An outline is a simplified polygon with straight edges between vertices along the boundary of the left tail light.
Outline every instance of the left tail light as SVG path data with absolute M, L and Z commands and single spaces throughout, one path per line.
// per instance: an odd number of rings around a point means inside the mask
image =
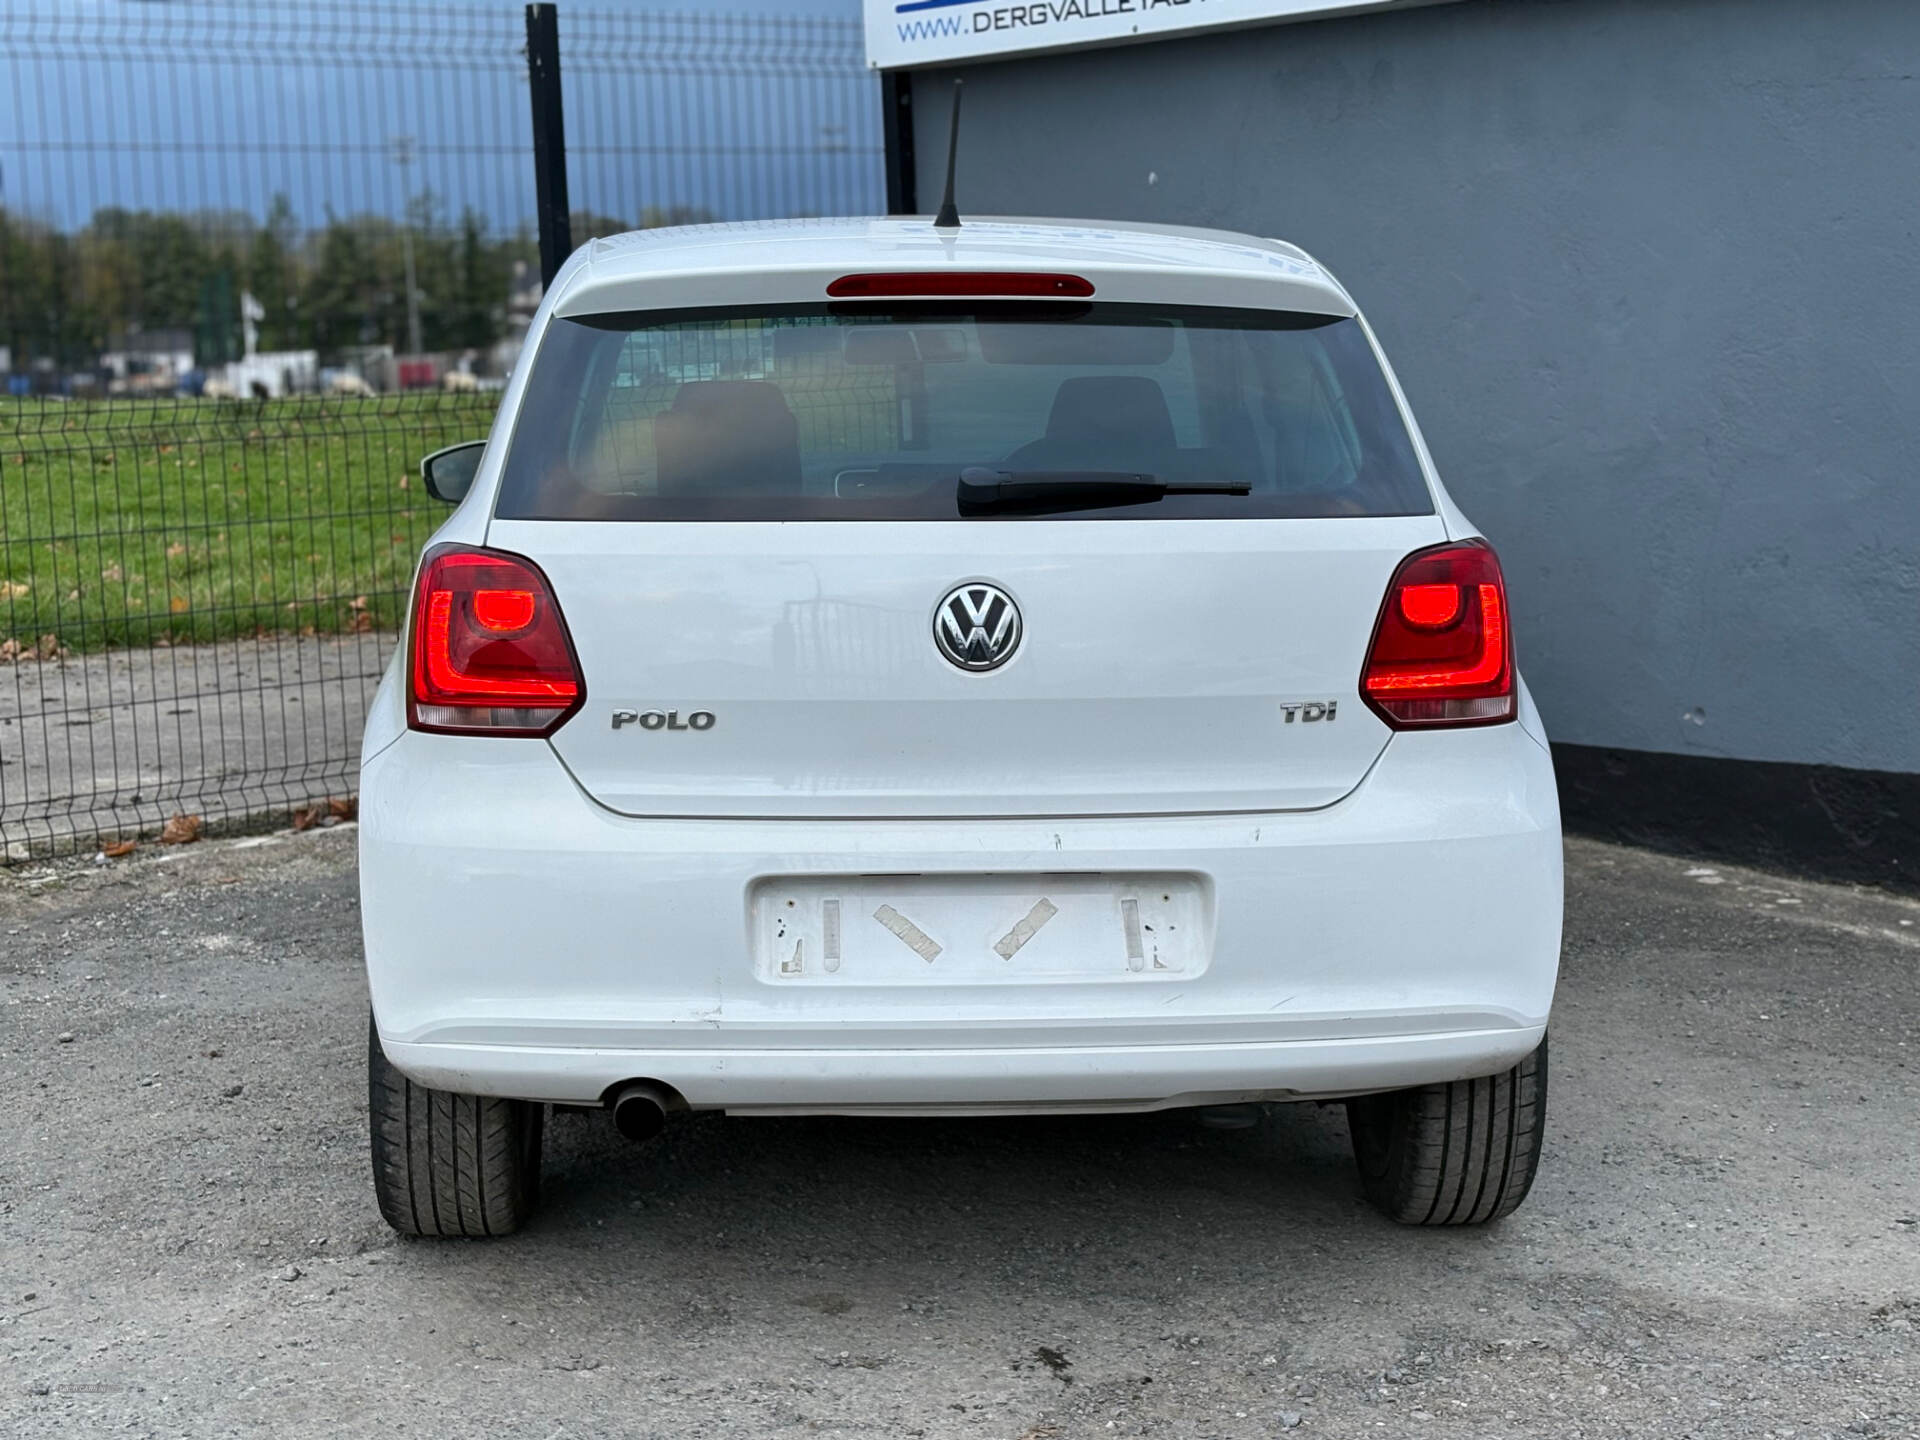
M 530 560 L 501 552 L 456 546 L 430 551 L 423 564 L 415 593 L 410 638 L 409 725 L 420 731 L 542 737 L 556 729 L 584 704 L 585 688 L 566 624 L 546 577 Z

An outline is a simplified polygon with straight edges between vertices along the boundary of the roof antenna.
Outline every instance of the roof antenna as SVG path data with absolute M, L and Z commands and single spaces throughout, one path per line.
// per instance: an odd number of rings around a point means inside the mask
M 957 78 L 954 83 L 952 114 L 949 131 L 949 151 L 944 193 L 941 206 L 933 222 L 935 229 L 959 229 L 961 224 L 955 202 L 955 170 L 962 87 L 963 82 Z

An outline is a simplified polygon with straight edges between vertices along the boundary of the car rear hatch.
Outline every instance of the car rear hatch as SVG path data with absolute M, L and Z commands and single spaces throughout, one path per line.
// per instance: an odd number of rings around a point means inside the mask
M 1359 322 L 1335 317 L 1093 304 L 1007 307 L 974 301 L 600 316 L 554 321 L 534 362 L 487 544 L 533 558 L 546 573 L 572 636 L 587 700 L 550 742 L 583 789 L 608 809 L 635 816 L 884 817 L 1080 816 L 1315 809 L 1336 802 L 1361 781 L 1391 732 L 1359 699 L 1358 681 L 1388 578 L 1408 552 L 1446 538 L 1394 402 Z

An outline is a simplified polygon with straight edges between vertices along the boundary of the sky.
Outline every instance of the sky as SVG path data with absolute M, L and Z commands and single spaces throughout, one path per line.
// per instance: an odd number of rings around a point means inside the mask
M 802 14 L 858 19 L 862 10 L 861 0 L 722 0 L 713 4 L 692 3 L 688 0 L 590 0 L 591 8 L 602 10 L 646 10 L 684 12 L 702 10 L 717 14 L 789 15 Z M 446 0 L 452 5 L 490 5 L 493 0 Z M 563 25 L 568 0 L 556 0 L 560 3 Z M 173 3 L 173 0 L 142 0 L 142 3 Z
M 98 208 L 231 209 L 261 217 L 275 194 L 286 194 L 302 224 L 368 211 L 397 217 L 428 191 L 446 220 L 471 206 L 497 228 L 515 229 L 533 216 L 531 129 L 520 0 L 0 0 L 0 202 L 71 229 Z M 877 81 L 864 67 L 857 0 L 583 0 L 559 0 L 572 205 L 632 221 L 646 208 L 691 207 L 723 217 L 872 212 L 881 207 Z M 412 137 L 411 164 L 396 164 L 398 137 Z
M 706 11 L 717 14 L 762 15 L 790 15 L 799 14 L 859 18 L 862 0 L 721 0 L 714 4 L 703 4 L 693 0 L 589 0 L 590 8 L 606 11 Z M 186 8 L 195 0 L 55 0 L 44 8 L 94 12 L 141 6 Z M 494 0 L 442 0 L 450 8 L 498 8 Z M 319 7 L 348 8 L 335 0 L 313 0 Z M 563 21 L 568 6 L 565 0 L 557 0 L 562 6 Z

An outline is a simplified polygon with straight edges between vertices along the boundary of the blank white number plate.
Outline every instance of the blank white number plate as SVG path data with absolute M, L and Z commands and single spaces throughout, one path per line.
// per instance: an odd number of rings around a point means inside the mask
M 751 920 L 757 975 L 775 984 L 951 984 L 1186 979 L 1205 969 L 1211 950 L 1210 897 L 1205 880 L 1192 874 L 1000 874 L 949 876 L 778 877 L 759 881 L 751 894 Z

